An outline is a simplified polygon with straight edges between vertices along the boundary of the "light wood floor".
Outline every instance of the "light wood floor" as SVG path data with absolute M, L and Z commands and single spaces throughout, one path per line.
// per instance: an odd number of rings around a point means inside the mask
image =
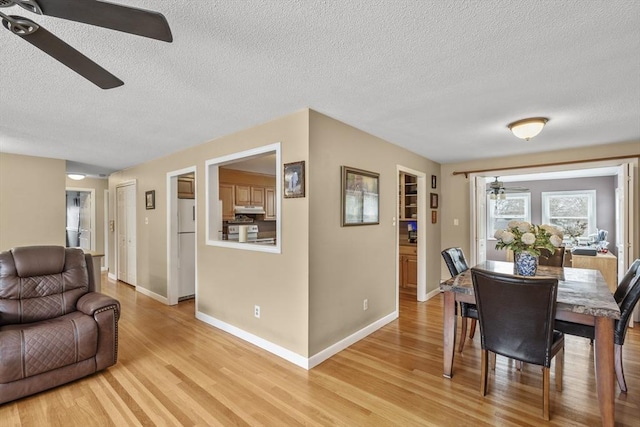
M 600 424 L 592 360 L 593 352 L 588 340 L 572 337 L 566 339 L 564 391 L 551 391 L 551 422 L 541 420 L 541 371 L 529 365 L 520 373 L 509 360 L 498 358 L 496 372 L 491 376 L 489 395 L 484 398 L 479 395 L 480 371 L 479 335 L 467 343 L 463 356 L 455 359 L 453 380 L 442 378 L 442 295 L 419 304 L 406 293 L 402 293 L 400 318 L 309 371 L 300 368 L 195 319 L 193 301 L 167 307 L 135 291 L 127 285 L 107 280 L 103 274 L 103 292 L 114 296 L 122 302 L 119 363 L 94 375 L 40 394 L 0 406 L 0 426 L 195 425 L 263 425 L 267 426 L 328 425 L 346 426 L 517 425 L 596 426 Z M 628 332 L 624 353 L 628 394 L 616 393 L 616 426 L 640 426 L 640 327 Z

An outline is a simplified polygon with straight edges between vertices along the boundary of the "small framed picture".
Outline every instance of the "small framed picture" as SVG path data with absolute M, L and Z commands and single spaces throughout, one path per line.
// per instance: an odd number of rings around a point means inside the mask
M 436 189 L 437 187 L 437 179 L 436 175 L 431 175 L 431 187 L 432 189 Z
M 155 190 L 151 190 L 151 191 L 145 191 L 146 209 L 148 210 L 155 209 Z
M 303 161 L 284 164 L 284 198 L 296 198 L 305 197 L 305 162 Z
M 432 210 L 431 219 L 432 224 L 436 224 L 437 222 L 437 212 L 436 210 Z
M 438 207 L 438 194 L 434 193 L 430 193 L 430 208 L 435 209 L 439 208 Z

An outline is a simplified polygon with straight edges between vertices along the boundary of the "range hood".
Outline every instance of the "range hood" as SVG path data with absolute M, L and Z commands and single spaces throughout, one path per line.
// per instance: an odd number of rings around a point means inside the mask
M 237 214 L 265 214 L 264 207 L 260 206 L 234 206 L 234 212 Z

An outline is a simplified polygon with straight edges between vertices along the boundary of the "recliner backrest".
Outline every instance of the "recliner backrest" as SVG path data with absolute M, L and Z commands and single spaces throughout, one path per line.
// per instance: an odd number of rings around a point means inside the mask
M 448 268 L 452 277 L 457 275 L 465 271 L 469 268 L 463 252 L 461 248 L 457 247 L 453 247 L 443 250 L 441 253 Z
M 89 291 L 90 277 L 84 252 L 77 248 L 66 248 L 59 246 L 30 246 L 28 247 L 19 247 L 0 253 L 0 326 L 9 324 L 28 323 L 54 318 L 76 310 L 76 301 Z

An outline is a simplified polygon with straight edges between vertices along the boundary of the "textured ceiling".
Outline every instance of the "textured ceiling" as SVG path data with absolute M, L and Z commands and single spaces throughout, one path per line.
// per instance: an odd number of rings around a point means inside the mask
M 167 17 L 175 40 L 170 44 L 64 20 L 38 16 L 16 7 L 0 10 L 31 18 L 126 82 L 123 87 L 103 91 L 19 38 L 0 28 L 2 63 L 0 70 L 0 151 L 72 160 L 73 169 L 106 173 L 157 158 L 307 107 L 311 108 L 441 163 L 625 141 L 640 140 L 640 0 L 602 0 L 519 0 L 450 1 L 440 0 L 267 0 L 181 1 L 121 0 L 121 4 L 159 11 Z M 529 143 L 517 139 L 505 128 L 509 122 L 534 115 L 551 118 L 543 132 Z

